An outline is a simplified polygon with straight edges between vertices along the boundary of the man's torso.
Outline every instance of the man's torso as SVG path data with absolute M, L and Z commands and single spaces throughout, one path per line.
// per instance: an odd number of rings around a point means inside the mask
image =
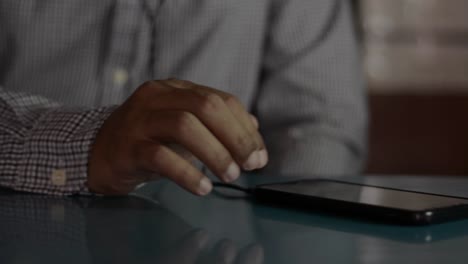
M 50 0 L 30 1 L 0 0 L 0 85 L 8 90 L 29 93 L 44 96 L 68 105 L 98 106 L 122 103 L 138 85 L 147 80 L 174 77 L 185 79 L 222 89 L 237 95 L 246 105 L 251 103 L 260 74 L 264 41 L 266 37 L 270 0 L 196 0 L 166 0 L 158 7 L 159 1 L 148 0 L 146 8 L 142 0 L 72 0 L 68 1 Z M 153 44 L 154 53 L 154 72 L 150 73 L 151 49 Z M 152 35 L 152 22 L 155 30 Z

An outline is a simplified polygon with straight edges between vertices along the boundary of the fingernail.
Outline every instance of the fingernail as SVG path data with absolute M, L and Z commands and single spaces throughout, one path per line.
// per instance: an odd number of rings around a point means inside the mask
M 243 165 L 243 168 L 246 170 L 253 170 L 259 167 L 260 158 L 259 153 L 259 151 L 253 151 L 255 152 L 251 153 L 247 160 Z
M 228 167 L 228 168 L 226 171 L 222 176 L 225 181 L 230 182 L 236 180 L 240 175 L 240 169 L 238 165 L 236 163 L 232 162 Z
M 213 188 L 212 185 L 211 181 L 206 177 L 205 177 L 201 179 L 199 183 L 198 193 L 201 195 L 205 195 L 211 192 L 212 188 Z
M 263 149 L 259 151 L 260 161 L 260 168 L 265 167 L 268 162 L 268 152 L 264 149 Z

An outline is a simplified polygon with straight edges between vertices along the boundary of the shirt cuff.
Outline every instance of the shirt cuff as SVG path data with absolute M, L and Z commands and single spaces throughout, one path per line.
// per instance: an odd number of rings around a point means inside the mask
M 115 106 L 91 110 L 73 109 L 56 109 L 49 111 L 40 117 L 26 135 L 21 150 L 20 160 L 17 169 L 17 174 L 14 180 L 13 189 L 21 191 L 57 195 L 90 194 L 86 185 L 87 177 L 88 159 L 91 147 L 100 128 L 109 115 L 115 110 Z

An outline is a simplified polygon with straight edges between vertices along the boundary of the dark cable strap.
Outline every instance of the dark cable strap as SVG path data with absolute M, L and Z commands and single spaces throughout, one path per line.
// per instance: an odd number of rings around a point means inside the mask
M 235 190 L 243 192 L 247 194 L 251 194 L 252 193 L 252 189 L 243 187 L 238 185 L 225 183 L 218 182 L 214 182 L 213 185 L 214 187 L 218 188 L 222 188 Z

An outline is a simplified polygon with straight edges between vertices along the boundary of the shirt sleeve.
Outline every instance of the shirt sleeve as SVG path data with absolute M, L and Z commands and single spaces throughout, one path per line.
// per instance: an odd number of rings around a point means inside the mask
M 88 157 L 91 146 L 99 129 L 106 118 L 111 114 L 115 107 L 106 107 L 98 109 L 70 108 L 65 108 L 51 101 L 41 97 L 25 94 L 8 92 L 0 86 L 0 185 L 20 191 L 57 195 L 85 194 L 89 192 L 86 186 Z
M 290 0 L 286 1 L 278 0 L 272 5 L 270 27 L 266 42 L 263 72 L 255 108 L 270 155 L 270 162 L 264 171 L 286 175 L 317 175 L 322 176 L 352 174 L 358 172 L 362 169 L 366 154 L 367 122 L 367 101 L 350 10 L 349 1 L 342 0 Z

